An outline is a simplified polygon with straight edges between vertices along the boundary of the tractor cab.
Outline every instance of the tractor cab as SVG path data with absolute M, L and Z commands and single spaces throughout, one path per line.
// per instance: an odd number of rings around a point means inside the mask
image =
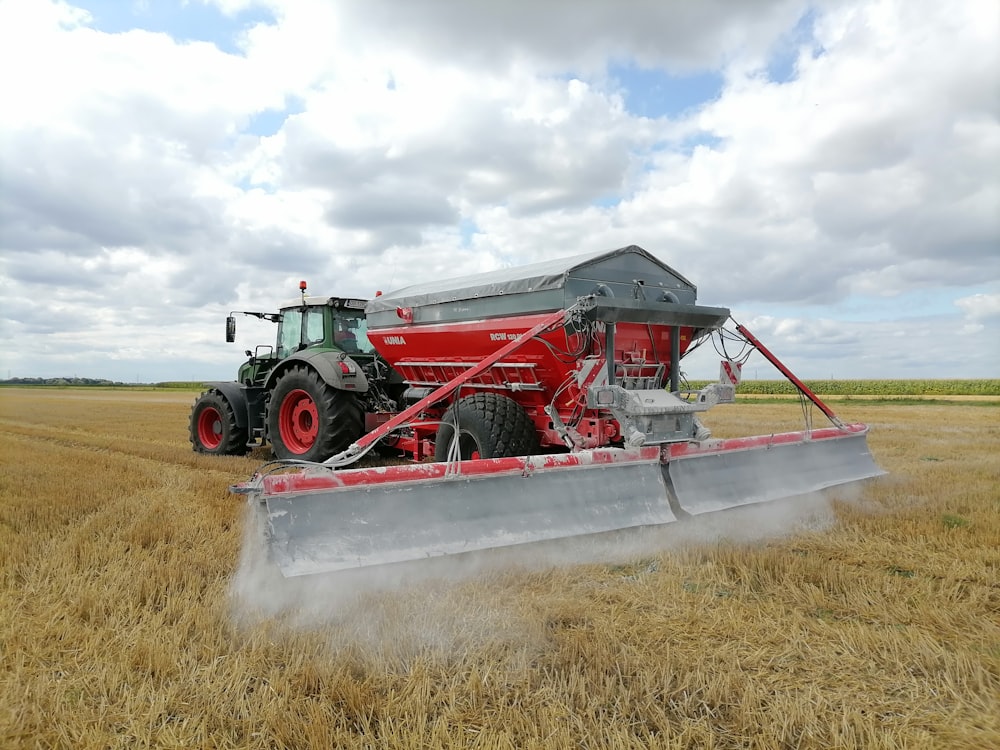
M 369 340 L 365 309 L 368 300 L 352 298 L 307 296 L 305 281 L 300 283 L 301 298 L 286 302 L 277 313 L 241 311 L 231 313 L 226 321 L 226 340 L 231 343 L 236 340 L 236 314 L 242 314 L 277 323 L 278 329 L 275 345 L 258 345 L 255 351 L 246 350 L 247 359 L 239 368 L 237 382 L 248 387 L 263 387 L 274 367 L 287 358 L 308 349 L 347 354 L 364 362 L 375 359 L 375 349 Z
M 367 337 L 367 322 L 365 316 L 365 300 L 334 297 L 306 297 L 282 309 L 278 332 L 276 353 L 279 360 L 308 348 L 319 348 L 340 350 L 352 356 L 374 354 L 374 348 Z

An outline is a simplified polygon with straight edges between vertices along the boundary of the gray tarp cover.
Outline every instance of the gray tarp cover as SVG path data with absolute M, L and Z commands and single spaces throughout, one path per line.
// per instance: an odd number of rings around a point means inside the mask
M 632 254 L 642 256 L 694 288 L 684 277 L 639 246 L 632 245 L 615 250 L 595 252 L 456 278 L 433 281 L 401 288 L 375 298 L 368 303 L 367 310 L 369 314 L 396 309 L 401 306 L 418 307 L 461 300 L 532 292 L 562 288 L 573 271 L 598 261 L 602 261 L 621 255 Z

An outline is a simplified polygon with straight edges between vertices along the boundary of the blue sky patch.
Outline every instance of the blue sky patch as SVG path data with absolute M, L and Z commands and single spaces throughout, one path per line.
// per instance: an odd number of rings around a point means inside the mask
M 228 54 L 242 54 L 237 42 L 241 33 L 259 23 L 273 22 L 274 16 L 264 8 L 251 8 L 230 16 L 225 15 L 215 6 L 205 2 L 153 0 L 144 2 L 121 0 L 76 0 L 73 4 L 86 10 L 92 15 L 92 28 L 108 33 L 119 33 L 137 29 L 167 34 L 179 42 L 201 41 L 211 43 Z
M 622 200 L 622 196 L 619 194 L 605 194 L 592 201 L 592 205 L 603 208 L 611 208 L 620 204 Z
M 626 108 L 630 113 L 651 118 L 664 117 L 675 118 L 686 112 L 718 97 L 722 89 L 723 79 L 719 72 L 709 71 L 684 76 L 673 75 L 661 69 L 644 69 L 633 64 L 609 66 L 609 75 L 620 84 Z
M 814 44 L 813 29 L 817 16 L 815 9 L 810 8 L 798 21 L 792 29 L 778 40 L 772 48 L 767 65 L 768 80 L 777 83 L 788 83 L 796 78 L 795 64 L 797 60 L 800 48 L 804 45 Z
M 290 113 L 286 110 L 277 110 L 269 109 L 252 115 L 244 131 L 249 134 L 264 137 L 271 136 L 278 132 Z
M 711 150 L 719 150 L 723 142 L 723 139 L 706 131 L 699 131 L 699 132 L 685 139 L 680 150 L 682 153 L 689 154 L 693 152 L 697 146 L 704 146 Z
M 272 136 L 278 132 L 289 116 L 303 112 L 305 108 L 302 100 L 294 97 L 291 101 L 287 101 L 284 109 L 269 109 L 255 113 L 251 116 L 249 121 L 243 129 L 243 133 L 263 137 Z
M 475 221 L 469 218 L 462 218 L 459 224 L 459 229 L 462 247 L 467 248 L 471 246 L 473 236 L 481 231 Z

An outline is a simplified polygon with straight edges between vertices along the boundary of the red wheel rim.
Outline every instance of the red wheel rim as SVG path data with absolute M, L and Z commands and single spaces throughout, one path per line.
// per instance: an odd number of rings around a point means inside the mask
M 199 414 L 197 422 L 197 435 L 200 443 L 207 449 L 212 450 L 218 448 L 222 441 L 222 416 L 218 409 L 211 407 L 205 407 Z
M 479 460 L 481 456 L 479 441 L 471 434 L 466 432 L 462 432 L 459 439 L 460 453 L 461 460 Z
M 300 454 L 307 452 L 315 443 L 318 435 L 319 427 L 319 417 L 316 405 L 311 396 L 305 390 L 297 389 L 287 395 L 280 406 L 278 423 L 281 439 L 287 449 L 293 453 Z

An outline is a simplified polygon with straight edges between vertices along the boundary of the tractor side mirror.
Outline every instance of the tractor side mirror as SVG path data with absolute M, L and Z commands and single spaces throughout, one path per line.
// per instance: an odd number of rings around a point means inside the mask
M 229 344 L 235 342 L 236 338 L 236 320 L 234 316 L 228 316 L 226 320 L 226 340 Z

